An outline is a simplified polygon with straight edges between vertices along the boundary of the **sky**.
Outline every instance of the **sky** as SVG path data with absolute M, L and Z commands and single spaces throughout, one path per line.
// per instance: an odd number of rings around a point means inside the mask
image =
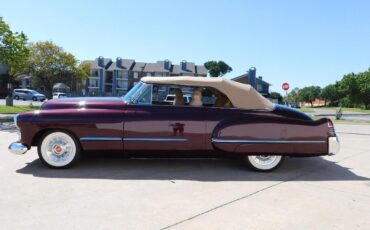
M 242 0 L 138 0 L 124 1 L 112 0 L 108 1 L 80 0 L 49 1 L 33 0 L 0 0 L 0 15 L 10 26 L 12 30 L 25 32 L 31 42 L 51 40 L 73 54 L 80 60 L 91 60 L 101 56 L 112 58 L 121 57 L 138 61 L 149 62 L 168 59 L 175 63 L 185 60 L 201 64 L 210 60 L 223 60 L 234 69 L 223 77 L 230 78 L 244 74 L 251 67 L 255 67 L 258 75 L 271 84 L 271 90 L 282 93 L 281 85 L 285 82 L 289 83 L 291 88 L 318 85 L 322 87 L 341 79 L 343 75 L 352 72 L 357 73 L 370 69 L 370 1 L 362 0 L 340 1 L 324 0 L 281 0 L 277 1 L 259 0 L 252 1 Z

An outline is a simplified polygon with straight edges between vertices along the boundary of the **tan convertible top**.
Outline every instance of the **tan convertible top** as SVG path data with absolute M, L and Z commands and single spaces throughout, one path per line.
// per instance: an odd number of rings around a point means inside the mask
M 203 77 L 183 76 L 178 77 L 144 77 L 140 80 L 145 83 L 154 84 L 174 85 L 187 86 L 212 87 L 218 90 L 227 96 L 234 106 L 241 109 L 252 109 L 271 110 L 274 108 L 274 104 L 265 98 L 249 85 L 240 83 L 220 77 Z

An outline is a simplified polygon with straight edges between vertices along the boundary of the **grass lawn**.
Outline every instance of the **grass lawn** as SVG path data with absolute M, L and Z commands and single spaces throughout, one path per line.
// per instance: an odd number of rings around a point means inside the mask
M 311 109 L 324 110 L 335 110 L 340 107 L 313 107 L 315 108 L 307 107 L 303 107 L 302 106 L 301 111 L 305 112 L 309 112 L 313 110 Z M 341 106 L 342 111 L 351 112 L 359 112 L 366 113 L 370 114 L 370 110 L 368 108 L 368 110 L 357 108 L 350 108 L 342 107 Z
M 0 113 L 18 113 L 23 112 L 36 110 L 40 108 L 40 106 L 30 106 L 26 105 L 22 106 L 10 106 L 0 105 Z
M 370 115 L 370 110 L 368 110 L 357 108 L 342 108 L 341 107 L 342 111 L 351 112 L 356 112 L 369 113 Z M 331 110 L 335 110 L 339 107 L 321 107 L 319 108 L 314 108 L 317 109 L 322 109 L 327 110 L 325 109 Z
M 303 112 L 313 112 L 312 108 L 308 107 L 301 107 L 299 110 Z

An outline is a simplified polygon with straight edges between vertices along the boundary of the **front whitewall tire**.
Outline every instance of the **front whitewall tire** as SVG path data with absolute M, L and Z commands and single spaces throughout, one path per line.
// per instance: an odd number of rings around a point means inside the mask
M 43 163 L 49 167 L 54 168 L 66 168 L 70 166 L 79 159 L 80 153 L 80 147 L 78 141 L 71 135 L 65 132 L 61 131 L 52 131 L 45 134 L 40 142 L 38 146 L 38 154 L 40 159 Z

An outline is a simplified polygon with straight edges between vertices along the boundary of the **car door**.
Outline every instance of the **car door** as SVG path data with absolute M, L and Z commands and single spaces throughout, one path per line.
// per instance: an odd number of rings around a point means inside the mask
M 198 150 L 205 150 L 205 122 L 202 118 L 205 109 L 200 108 L 195 108 L 184 106 L 156 105 L 130 105 L 125 111 L 124 136 L 124 149 L 126 153 L 132 152 L 169 153 L 194 153 Z

